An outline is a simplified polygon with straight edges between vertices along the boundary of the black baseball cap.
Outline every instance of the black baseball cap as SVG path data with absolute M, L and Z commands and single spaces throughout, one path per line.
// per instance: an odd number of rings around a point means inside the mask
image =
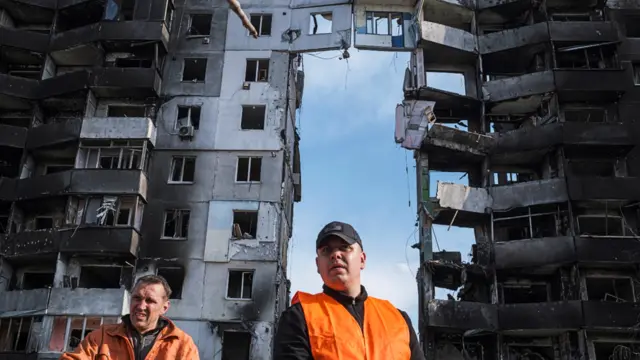
M 324 226 L 322 230 L 318 234 L 316 242 L 316 248 L 319 248 L 322 244 L 322 242 L 331 236 L 336 236 L 342 239 L 351 245 L 357 242 L 362 249 L 362 241 L 359 235 L 353 227 L 349 224 L 337 221 L 333 221 Z

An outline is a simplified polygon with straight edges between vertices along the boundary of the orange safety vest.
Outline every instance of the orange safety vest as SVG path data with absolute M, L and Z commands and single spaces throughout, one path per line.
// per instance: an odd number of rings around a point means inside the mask
M 309 335 L 309 343 L 314 360 L 407 360 L 411 358 L 410 339 L 410 332 L 406 321 L 399 311 L 388 301 L 370 297 L 364 301 L 365 317 L 362 331 L 358 323 L 345 307 L 330 296 L 324 293 L 312 294 L 301 292 L 297 292 L 292 300 L 292 304 L 300 302 L 305 317 Z

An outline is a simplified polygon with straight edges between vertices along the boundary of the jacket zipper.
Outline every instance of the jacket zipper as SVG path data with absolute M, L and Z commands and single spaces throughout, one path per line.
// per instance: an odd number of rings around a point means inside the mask
M 356 314 L 358 326 L 360 330 L 362 335 L 363 347 L 365 351 L 364 352 L 365 359 L 367 359 L 367 353 L 366 338 L 366 334 L 364 330 L 364 319 L 362 319 L 356 308 L 356 302 L 355 298 L 353 299 L 352 300 L 352 306 L 355 316 Z M 362 320 L 362 326 L 360 326 L 360 320 Z

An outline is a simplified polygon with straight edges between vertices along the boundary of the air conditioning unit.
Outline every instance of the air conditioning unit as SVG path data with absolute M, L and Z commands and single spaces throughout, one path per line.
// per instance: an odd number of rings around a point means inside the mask
M 178 133 L 181 138 L 192 138 L 194 134 L 194 127 L 191 125 L 184 125 L 186 126 L 181 126 L 179 129 L 179 133 Z

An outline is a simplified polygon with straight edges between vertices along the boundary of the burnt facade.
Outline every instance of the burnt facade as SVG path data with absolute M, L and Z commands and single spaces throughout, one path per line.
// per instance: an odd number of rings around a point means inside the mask
M 420 297 L 420 337 L 428 359 L 556 359 L 634 359 L 640 356 L 639 318 L 640 212 L 640 126 L 637 121 L 640 104 L 640 1 L 579 1 L 557 0 L 535 1 L 452 1 L 426 0 L 418 5 L 419 39 L 404 80 L 404 103 L 397 108 L 396 142 L 416 153 L 421 267 L 417 278 Z M 475 236 L 470 262 L 463 262 L 461 253 L 434 251 L 433 225 L 469 228 Z M 428 75 L 439 72 L 455 73 L 465 82 L 458 93 L 433 87 Z M 437 171 L 463 173 L 458 183 L 431 181 Z M 435 299 L 435 288 L 458 290 L 457 298 Z
M 131 286 L 138 277 L 148 274 L 164 275 L 173 289 L 168 316 L 193 337 L 203 359 L 269 359 L 271 339 L 278 314 L 288 305 L 289 288 L 285 270 L 295 202 L 300 201 L 301 187 L 296 112 L 302 92 L 301 57 L 289 51 L 236 52 L 250 36 L 226 1 L 156 0 L 0 0 L 0 358 L 21 359 L 59 358 L 61 352 L 74 349 L 87 333 L 102 324 L 117 322 L 128 311 Z M 274 25 L 248 14 L 264 36 Z

